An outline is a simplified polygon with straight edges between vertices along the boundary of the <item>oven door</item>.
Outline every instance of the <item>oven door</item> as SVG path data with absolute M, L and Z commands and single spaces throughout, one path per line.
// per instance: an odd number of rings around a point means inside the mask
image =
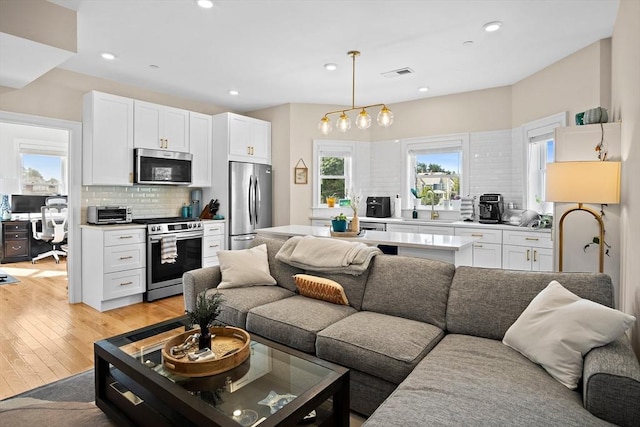
M 177 234 L 177 257 L 175 263 L 161 263 L 161 243 L 163 235 L 149 236 L 147 250 L 147 300 L 150 301 L 158 298 L 182 293 L 182 276 L 184 272 L 202 267 L 202 246 L 203 232 L 186 232 Z M 163 289 L 165 291 L 157 291 Z

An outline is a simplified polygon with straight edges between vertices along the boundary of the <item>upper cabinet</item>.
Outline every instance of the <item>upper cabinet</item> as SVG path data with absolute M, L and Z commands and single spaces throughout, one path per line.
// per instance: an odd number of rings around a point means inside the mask
M 135 100 L 134 129 L 134 146 L 137 148 L 160 149 L 189 153 L 189 111 L 176 108 Z
M 193 156 L 192 163 L 192 186 L 197 187 L 207 187 L 211 186 L 212 141 L 212 116 L 194 112 L 190 112 L 189 127 L 189 141 L 190 151 Z
M 227 137 L 228 155 L 228 160 L 266 164 L 270 164 L 271 160 L 271 123 L 265 121 L 252 118 L 231 113 L 224 113 L 215 116 L 215 126 L 222 126 Z M 216 130 L 217 135 L 221 134 Z
M 133 147 L 134 125 L 134 101 L 128 98 L 92 91 L 83 96 L 83 185 L 105 185 L 130 186 L 133 182 Z

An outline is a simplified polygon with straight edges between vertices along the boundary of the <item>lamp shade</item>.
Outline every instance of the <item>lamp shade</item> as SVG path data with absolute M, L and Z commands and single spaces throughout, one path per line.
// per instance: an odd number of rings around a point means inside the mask
M 620 202 L 620 162 L 606 161 L 579 161 L 577 162 L 557 162 L 547 164 L 546 175 L 546 194 L 545 201 L 607 204 L 616 204 Z

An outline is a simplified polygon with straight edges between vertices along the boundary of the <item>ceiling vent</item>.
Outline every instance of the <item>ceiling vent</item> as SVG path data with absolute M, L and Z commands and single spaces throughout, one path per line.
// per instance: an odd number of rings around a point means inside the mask
M 389 78 L 401 76 L 410 74 L 414 73 L 414 70 L 408 67 L 398 69 L 387 72 L 382 73 L 383 76 Z

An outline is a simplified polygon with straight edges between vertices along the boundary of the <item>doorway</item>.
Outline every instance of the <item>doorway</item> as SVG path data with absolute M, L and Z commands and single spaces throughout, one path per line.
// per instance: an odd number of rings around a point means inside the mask
M 5 135 L 0 135 L 0 150 L 3 154 L 0 164 L 0 178 L 18 183 L 21 172 L 21 164 L 18 160 L 20 141 L 38 140 L 46 141 L 48 132 L 53 141 L 67 140 L 67 152 L 66 165 L 61 166 L 67 170 L 66 181 L 63 185 L 67 195 L 68 213 L 68 229 L 67 234 L 68 250 L 67 263 L 68 285 L 68 303 L 78 303 L 82 301 L 81 274 L 80 204 L 81 184 L 81 157 L 82 123 L 43 117 L 0 111 L 0 124 L 20 125 L 11 127 L 12 131 L 22 129 L 26 132 L 22 135 L 7 135 L 8 126 L 4 128 Z M 13 157 L 4 153 L 14 153 Z M 21 191 L 19 187 L 13 192 Z M 29 147 L 29 142 L 23 145 Z

